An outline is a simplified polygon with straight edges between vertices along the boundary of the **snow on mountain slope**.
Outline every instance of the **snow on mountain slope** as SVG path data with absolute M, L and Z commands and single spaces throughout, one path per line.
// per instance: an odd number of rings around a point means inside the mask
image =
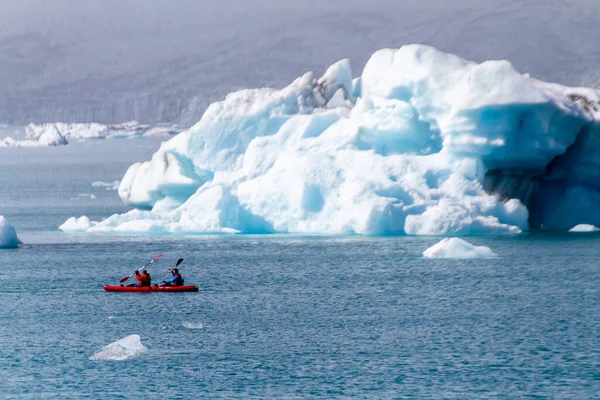
M 508 61 L 488 61 L 478 64 L 424 45 L 407 45 L 399 49 L 379 49 L 368 61 L 359 80 L 351 84 L 352 71 L 346 59 L 332 65 L 319 80 L 309 71 L 281 90 L 269 89 L 240 90 L 211 105 L 194 127 L 162 144 L 149 162 L 132 164 L 122 180 L 118 192 L 124 202 L 139 209 L 107 218 L 87 230 L 97 232 L 179 233 L 216 232 L 270 233 L 277 232 L 388 235 L 451 235 L 514 234 L 530 228 L 568 229 L 579 223 L 600 225 L 598 178 L 600 174 L 600 144 L 598 130 L 600 115 L 600 94 L 597 90 L 549 84 L 518 73 Z
M 411 1 L 377 0 L 366 2 L 358 0 L 334 1 L 299 0 L 292 2 L 276 0 L 207 0 L 200 7 L 196 0 L 171 0 L 87 1 L 4 0 L 0 10 L 0 122 L 17 123 L 56 121 L 113 123 L 132 120 L 148 123 L 177 121 L 187 126 L 196 122 L 208 105 L 232 91 L 247 87 L 281 87 L 307 70 L 323 70 L 334 61 L 348 56 L 355 72 L 359 73 L 370 55 L 379 48 L 400 46 L 409 43 L 425 43 L 479 62 L 489 59 L 510 59 L 519 71 L 528 72 L 541 79 L 572 85 L 598 85 L 600 59 L 596 39 L 600 34 L 600 3 L 595 0 L 462 0 L 458 1 L 434 0 Z

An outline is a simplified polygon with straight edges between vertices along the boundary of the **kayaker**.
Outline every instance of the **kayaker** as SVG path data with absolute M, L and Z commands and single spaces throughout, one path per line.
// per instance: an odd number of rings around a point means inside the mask
M 171 277 L 167 279 L 162 282 L 161 286 L 182 286 L 184 281 L 177 268 L 174 268 L 171 272 Z
M 145 270 L 144 269 L 142 276 L 142 278 L 140 282 L 140 286 L 147 287 L 151 286 L 151 277 L 149 273 Z
M 127 286 L 130 287 L 137 286 L 135 287 L 143 286 L 143 278 L 144 280 L 142 273 L 141 275 L 137 269 L 135 272 L 135 278 L 137 282 L 136 284 L 131 284 Z

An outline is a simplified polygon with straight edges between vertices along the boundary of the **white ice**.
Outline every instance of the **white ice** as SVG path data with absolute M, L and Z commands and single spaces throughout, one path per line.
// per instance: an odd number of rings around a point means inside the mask
M 282 232 L 383 235 L 430 235 L 457 236 L 515 234 L 528 229 L 530 219 L 538 226 L 568 229 L 574 221 L 600 224 L 600 216 L 595 207 L 600 196 L 593 183 L 596 163 L 600 164 L 600 151 L 594 151 L 596 120 L 600 116 L 599 93 L 593 89 L 571 88 L 543 82 L 518 73 L 508 61 L 489 61 L 478 64 L 427 46 L 409 44 L 399 49 L 381 49 L 369 59 L 359 79 L 353 80 L 348 60 L 337 61 L 319 79 L 310 71 L 282 89 L 241 90 L 210 106 L 195 126 L 164 143 L 149 161 L 132 164 L 121 181 L 118 192 L 123 201 L 137 210 L 107 218 L 87 231 L 158 234 L 221 232 L 264 233 Z
M 26 126 L 26 135 L 28 139 L 41 141 L 41 139 L 50 132 L 56 132 L 65 138 L 71 140 L 99 139 L 114 138 L 129 138 L 147 136 L 168 135 L 178 133 L 177 129 L 173 126 L 155 127 L 134 121 L 130 121 L 125 123 L 108 125 L 97 123 L 65 123 L 59 122 L 55 123 L 35 124 L 30 124 Z
M 18 239 L 16 230 L 6 219 L 3 215 L 0 215 L 0 249 L 4 249 L 17 248 L 22 242 Z
M 477 246 L 458 238 L 445 238 L 423 252 L 423 256 L 427 258 L 442 258 L 459 259 L 482 258 L 487 258 L 496 257 L 496 254 L 491 251 L 491 249 L 485 246 Z
M 139 335 L 133 334 L 112 343 L 102 348 L 89 358 L 90 360 L 113 361 L 123 361 L 144 353 L 148 351 L 147 347 L 142 344 Z
M 593 225 L 585 224 L 579 224 L 570 229 L 569 232 L 595 232 L 600 231 L 600 228 L 597 227 Z
M 97 222 L 93 222 L 86 216 L 82 216 L 78 218 L 75 217 L 71 217 L 64 222 L 64 223 L 57 228 L 65 232 L 83 232 L 89 229 L 94 226 Z
M 92 182 L 91 186 L 96 187 L 102 187 L 106 189 L 106 190 L 117 191 L 120 184 L 120 181 L 116 180 L 112 182 L 96 181 Z
M 155 127 L 145 124 L 141 124 L 136 121 L 132 121 L 124 123 L 108 125 L 97 123 L 64 123 L 60 122 L 54 123 L 35 124 L 31 123 L 25 127 L 25 135 L 26 139 L 18 140 L 11 137 L 6 137 L 0 140 L 0 147 L 51 147 L 55 146 L 66 145 L 73 140 L 84 141 L 92 139 L 126 139 L 151 136 L 168 136 L 180 132 L 175 126 L 162 126 Z
M 182 321 L 182 326 L 189 329 L 203 329 L 203 324 L 200 322 L 194 322 L 184 321 L 183 323 Z

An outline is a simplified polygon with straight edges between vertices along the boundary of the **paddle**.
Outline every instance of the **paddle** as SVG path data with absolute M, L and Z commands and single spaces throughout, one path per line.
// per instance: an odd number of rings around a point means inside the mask
M 138 269 L 137 272 L 141 271 L 148 266 L 161 257 L 162 257 L 162 254 L 160 254 L 157 256 L 151 261 L 147 264 Z M 133 276 L 135 273 L 135 272 L 130 275 L 121 279 L 119 283 L 123 283 Z
M 165 276 L 162 280 L 161 282 L 165 282 L 163 281 L 171 274 L 172 270 L 178 266 L 182 263 L 184 259 L 182 258 L 180 258 L 175 265 Z

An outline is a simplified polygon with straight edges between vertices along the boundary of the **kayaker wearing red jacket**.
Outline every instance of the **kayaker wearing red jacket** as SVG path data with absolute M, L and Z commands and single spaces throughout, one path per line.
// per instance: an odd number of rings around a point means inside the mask
M 164 280 L 161 286 L 182 286 L 184 281 L 177 268 L 175 268 L 171 271 L 172 277 L 165 280 Z
M 137 282 L 135 285 L 136 286 L 143 286 L 143 279 L 144 279 L 142 275 L 136 269 L 135 274 L 135 278 Z

